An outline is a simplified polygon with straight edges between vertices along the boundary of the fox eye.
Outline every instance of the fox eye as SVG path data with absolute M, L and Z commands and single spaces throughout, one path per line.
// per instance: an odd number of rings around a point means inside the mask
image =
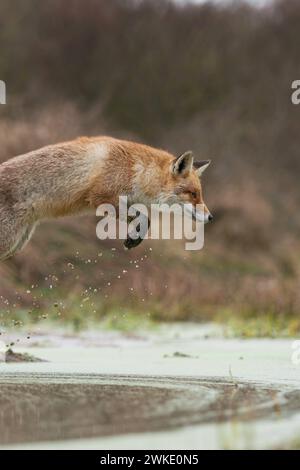
M 190 193 L 193 198 L 195 199 L 197 197 L 197 193 L 196 192 L 192 192 Z

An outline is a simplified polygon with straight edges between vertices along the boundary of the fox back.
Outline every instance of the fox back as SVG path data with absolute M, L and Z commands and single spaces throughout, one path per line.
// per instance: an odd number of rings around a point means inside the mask
M 200 176 L 209 163 L 208 161 L 194 163 L 191 152 L 187 152 L 177 157 L 168 152 L 142 144 L 106 137 L 84 138 L 49 146 L 14 158 L 0 165 L 0 259 L 6 258 L 23 247 L 32 234 L 36 223 L 45 218 L 78 214 L 87 210 L 96 209 L 101 203 L 110 203 L 117 206 L 119 195 L 126 195 L 131 203 L 165 203 L 170 204 L 176 202 L 183 204 L 188 202 L 195 206 L 203 203 Z M 207 217 L 209 212 L 205 206 Z

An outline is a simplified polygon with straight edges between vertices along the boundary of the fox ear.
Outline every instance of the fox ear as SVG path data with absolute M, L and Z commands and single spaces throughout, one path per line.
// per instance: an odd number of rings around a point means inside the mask
M 198 161 L 194 162 L 194 167 L 198 176 L 200 177 L 209 165 L 210 165 L 211 161 L 212 160 L 206 160 L 202 161 Z
M 193 165 L 193 155 L 191 151 L 187 151 L 176 158 L 172 165 L 172 173 L 175 175 L 185 176 L 191 172 Z

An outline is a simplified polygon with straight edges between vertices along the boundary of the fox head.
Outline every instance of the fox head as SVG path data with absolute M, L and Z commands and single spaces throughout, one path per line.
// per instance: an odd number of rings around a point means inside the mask
M 200 161 L 194 162 L 192 151 L 187 151 L 172 161 L 169 171 L 169 175 L 168 182 L 164 191 L 163 200 L 168 204 L 178 204 L 182 205 L 186 204 L 185 209 L 192 217 L 193 219 L 201 221 L 205 223 L 212 220 L 213 217 L 205 204 L 203 198 L 201 182 L 201 177 L 203 173 L 210 164 L 210 160 Z M 197 205 L 199 209 L 199 204 L 202 210 L 197 210 Z

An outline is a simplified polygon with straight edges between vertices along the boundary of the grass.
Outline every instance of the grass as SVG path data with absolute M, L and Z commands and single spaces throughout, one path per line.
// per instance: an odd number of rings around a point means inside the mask
M 156 328 L 157 323 L 152 320 L 150 314 L 146 315 L 141 315 L 136 312 L 132 311 L 126 311 L 121 313 L 117 311 L 112 311 L 103 318 L 102 326 L 106 329 L 115 330 L 125 332 L 130 332 L 140 330 L 151 330 Z
M 253 338 L 286 338 L 295 337 L 300 334 L 300 318 L 296 316 L 282 315 L 276 315 L 272 313 L 262 312 L 258 317 L 255 312 L 251 317 L 249 314 L 245 315 L 232 311 L 229 309 L 225 309 L 218 313 L 217 320 L 224 328 L 224 337 Z
M 0 311 L 0 330 L 21 328 L 36 324 L 48 323 L 49 325 L 70 326 L 74 331 L 78 331 L 93 327 L 124 332 L 133 332 L 143 330 L 152 330 L 161 322 L 187 321 L 202 322 L 212 321 L 223 326 L 224 337 L 230 338 L 234 337 L 241 338 L 264 338 L 295 337 L 300 334 L 300 319 L 298 315 L 289 313 L 282 313 L 251 309 L 239 306 L 225 307 L 203 306 L 197 311 L 195 306 L 188 305 L 184 299 L 181 303 L 167 308 L 164 304 L 160 304 L 155 301 L 142 304 L 123 302 L 127 307 L 121 308 L 122 302 L 118 300 L 104 299 L 96 295 L 87 294 L 83 297 L 73 294 L 61 301 L 54 300 L 55 296 L 49 293 L 46 305 L 36 308 L 16 308 L 9 311 Z
M 109 14 L 116 20 L 107 22 L 101 3 L 89 0 L 81 15 L 82 27 L 79 35 L 72 8 L 62 11 L 59 2 L 47 2 L 47 8 L 40 10 L 39 24 L 48 25 L 49 12 L 63 14 L 68 28 L 62 28 L 60 22 L 53 25 L 57 42 L 51 40 L 53 50 L 45 63 L 41 45 L 34 42 L 36 23 L 29 14 L 24 33 L 30 44 L 24 51 L 27 63 L 44 69 L 44 73 L 29 75 L 35 82 L 24 95 L 24 79 L 14 72 L 19 61 L 4 49 L 0 61 L 7 73 L 17 103 L 2 107 L 0 161 L 36 148 L 84 135 L 110 134 L 166 148 L 178 155 L 188 144 L 199 158 L 213 158 L 213 164 L 203 181 L 205 199 L 215 216 L 214 223 L 205 228 L 205 249 L 198 253 L 184 251 L 181 241 L 145 242 L 135 250 L 124 252 L 122 244 L 98 240 L 95 235 L 96 217 L 72 217 L 54 221 L 43 222 L 24 251 L 0 265 L 0 327 L 18 327 L 19 322 L 26 324 L 48 321 L 71 325 L 76 330 L 84 329 L 90 322 L 102 322 L 109 328 L 128 330 L 157 321 L 217 321 L 223 324 L 226 335 L 243 337 L 264 336 L 293 336 L 300 333 L 298 317 L 300 312 L 300 228 L 297 210 L 299 200 L 297 143 L 300 138 L 295 107 L 286 106 L 286 74 L 293 63 L 286 53 L 287 45 L 272 33 L 278 26 L 278 17 L 293 57 L 298 57 L 298 27 L 293 18 L 299 16 L 299 2 L 289 1 L 289 7 L 275 6 L 272 14 L 236 6 L 220 9 L 187 8 L 159 8 L 163 1 L 146 4 L 151 16 L 145 14 L 145 6 L 130 8 L 114 6 Z M 88 74 L 76 74 L 81 86 L 80 100 L 70 101 L 73 72 L 82 68 L 81 53 L 69 57 L 69 37 L 73 40 L 75 51 L 90 50 L 91 36 L 95 39 L 89 61 Z M 107 63 L 113 73 L 103 74 L 99 66 L 99 57 L 107 58 L 107 50 L 100 32 L 99 22 L 104 21 L 104 29 L 125 41 L 122 50 L 109 41 L 109 50 L 120 66 L 116 75 L 113 59 Z M 21 33 L 15 25 L 15 10 L 3 6 L 7 18 L 0 30 L 2 41 L 15 44 Z M 178 26 L 189 33 L 189 47 L 177 47 Z M 277 71 L 272 88 L 284 92 L 276 94 L 276 107 L 270 91 L 269 72 L 277 62 Z M 141 63 L 141 72 L 148 85 L 140 86 L 140 80 L 131 76 L 132 64 Z M 57 83 L 59 89 L 42 97 L 36 91 L 45 86 L 45 76 L 50 84 Z M 149 46 L 150 37 L 165 45 L 162 55 Z M 240 92 L 246 69 L 250 73 L 248 93 Z M 97 297 L 80 294 L 91 286 L 102 292 Z M 258 34 L 253 35 L 253 19 L 259 17 Z M 38 285 L 40 290 L 27 295 L 26 290 L 32 285 Z M 131 31 L 137 17 L 145 25 Z M 222 51 L 215 40 L 217 28 L 217 38 L 224 37 Z M 165 64 L 169 80 L 159 73 Z M 43 40 L 47 48 L 49 40 L 47 27 Z M 263 72 L 257 87 L 256 69 Z M 35 296 L 41 305 L 29 307 Z M 65 65 L 58 68 L 61 80 L 57 80 L 56 63 Z M 29 0 L 23 14 L 32 11 Z M 210 26 L 198 29 L 202 19 Z M 264 53 L 256 54 L 258 43 Z M 29 66 L 22 70 L 26 74 L 33 69 Z M 50 279 L 49 273 L 57 277 L 57 282 Z M 8 0 L 2 0 L 1 5 L 11 4 Z M 283 168 L 273 164 L 276 159 Z M 49 283 L 55 285 L 50 293 Z
M 66 257 L 51 274 L 43 275 L 39 272 L 40 282 L 33 284 L 18 278 L 10 281 L 8 289 L 17 288 L 6 296 L 0 296 L 0 329 L 10 328 L 48 322 L 55 325 L 72 327 L 75 332 L 100 324 L 102 328 L 127 332 L 150 329 L 160 322 L 216 322 L 222 325 L 225 337 L 253 338 L 258 337 L 294 337 L 300 334 L 300 301 L 297 275 L 285 277 L 276 272 L 276 257 L 272 269 L 262 256 L 259 263 L 255 257 L 247 256 L 241 257 L 235 252 L 222 253 L 209 247 L 198 255 L 186 252 L 176 245 L 166 243 L 164 251 L 158 247 L 152 250 L 146 243 L 141 252 L 131 253 L 124 258 L 124 251 L 108 246 L 99 250 L 101 257 L 92 258 L 86 253 L 79 255 L 72 247 L 74 258 Z M 2 264 L 3 280 L 9 279 L 7 273 L 8 265 Z M 10 274 L 20 272 L 13 258 Z M 295 269 L 300 271 L 300 267 L 295 261 Z M 63 224 L 59 234 L 65 233 Z M 73 247 L 73 239 L 69 241 Z
M 142 330 L 152 330 L 158 323 L 152 317 L 151 312 L 145 310 L 141 312 L 134 308 L 122 308 L 118 305 L 113 305 L 101 302 L 97 302 L 84 299 L 72 296 L 63 303 L 59 302 L 49 302 L 49 307 L 44 307 L 37 309 L 15 309 L 9 313 L 0 311 L 0 334 L 2 329 L 14 329 L 28 327 L 38 324 L 46 323 L 50 325 L 63 326 L 69 326 L 76 332 L 92 327 L 101 327 L 102 329 L 126 332 L 130 332 Z

